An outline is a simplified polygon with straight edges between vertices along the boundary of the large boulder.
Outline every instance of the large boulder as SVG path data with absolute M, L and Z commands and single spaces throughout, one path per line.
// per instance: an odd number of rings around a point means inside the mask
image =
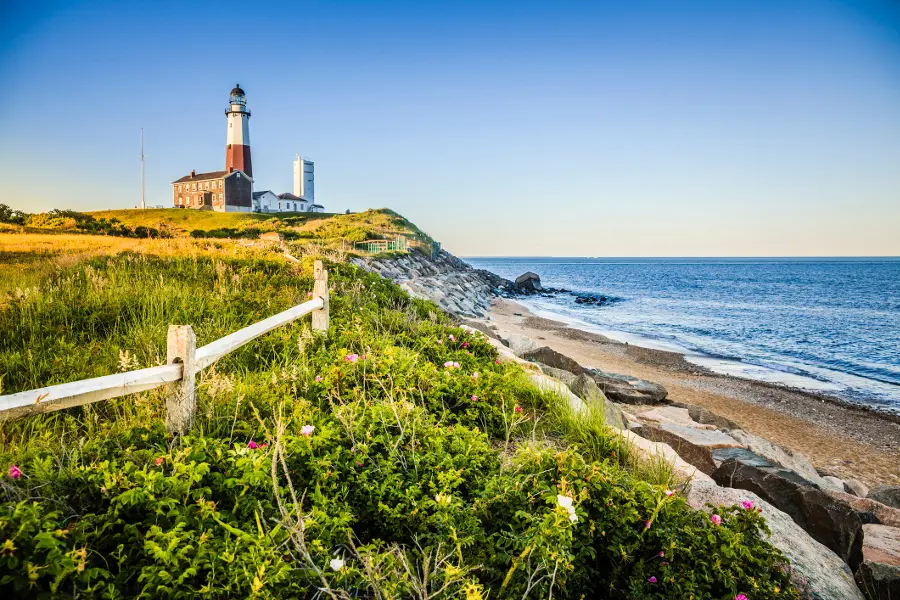
M 729 431 L 729 435 L 739 442 L 749 450 L 761 456 L 778 465 L 795 472 L 821 489 L 831 488 L 819 475 L 808 459 L 803 455 L 778 445 L 766 439 L 739 429 Z M 843 491 L 842 487 L 837 491 Z
M 867 498 L 874 500 L 891 507 L 900 509 L 900 486 L 879 486 L 871 489 L 867 495 Z
M 515 285 L 518 290 L 528 292 L 539 292 L 543 290 L 540 278 L 536 273 L 530 272 L 526 272 L 515 279 Z
M 578 375 L 586 373 L 592 377 L 606 397 L 615 402 L 625 404 L 642 405 L 659 403 L 667 397 L 667 390 L 661 385 L 634 377 L 604 372 L 597 369 L 586 369 L 573 359 L 547 346 L 521 353 L 521 357 L 525 359 Z
M 504 340 L 508 346 L 517 356 L 521 356 L 526 353 L 536 350 L 542 346 L 534 340 L 523 335 L 513 333 L 508 335 Z
M 736 423 L 709 410 L 703 407 L 692 405 L 683 405 L 688 409 L 690 417 L 695 421 L 702 424 L 708 424 L 720 429 L 727 431 L 740 428 Z
M 521 355 L 522 358 L 543 364 L 553 368 L 565 370 L 573 374 L 578 375 L 585 372 L 585 369 L 576 361 L 558 352 L 547 346 L 545 346 L 526 352 Z
M 857 577 L 860 584 L 867 592 L 870 597 L 879 600 L 897 600 L 900 596 L 900 529 L 876 524 L 868 524 L 863 526 L 864 532 L 864 544 L 863 549 L 864 561 L 857 572 Z
M 596 369 L 590 369 L 589 373 L 607 397 L 618 403 L 637 405 L 647 405 L 656 404 L 666 399 L 667 391 L 662 385 L 630 376 L 606 372 Z
M 668 423 L 682 425 L 702 429 L 716 430 L 715 425 L 700 423 L 693 419 L 688 409 L 673 405 L 661 405 L 641 412 L 636 415 L 641 421 L 656 425 L 663 423 Z
M 877 562 L 863 561 L 856 573 L 856 577 L 860 587 L 866 591 L 869 600 L 897 600 L 900 596 L 900 567 Z
M 862 498 L 866 498 L 870 490 L 866 484 L 854 478 L 849 478 L 844 481 L 845 491 L 858 497 Z
M 577 376 L 565 370 L 551 367 L 542 364 L 538 364 L 538 366 L 542 372 L 559 380 L 569 386 L 570 386 L 577 380 Z
M 716 506 L 731 506 L 748 499 L 761 510 L 771 534 L 768 541 L 781 551 L 790 562 L 792 581 L 804 600 L 864 600 L 855 583 L 852 572 L 844 562 L 826 547 L 812 538 L 788 516 L 750 491 L 719 487 L 712 483 L 694 480 L 690 483 L 686 495 L 687 504 L 697 509 L 708 510 L 707 503 Z
M 712 452 L 717 449 L 726 448 L 736 448 L 740 446 L 735 440 L 726 434 L 717 430 L 703 429 L 672 423 L 660 423 L 656 425 L 645 424 L 633 430 L 641 436 L 651 440 L 663 442 L 674 448 L 681 457 L 704 473 L 711 475 L 716 471 L 717 466 L 712 457 Z
M 819 489 L 792 471 L 778 467 L 760 467 L 748 465 L 732 459 L 724 462 L 712 473 L 712 477 L 718 484 L 753 492 L 789 516 L 815 539 L 833 551 L 854 570 L 862 560 L 863 533 L 861 520 L 853 508 Z
M 605 397 L 603 393 L 593 380 L 585 374 L 581 374 L 569 385 L 572 391 L 588 404 L 602 411 L 607 425 L 618 429 L 627 429 L 627 421 L 621 409 Z
M 876 524 L 863 524 L 864 536 L 863 553 L 866 561 L 887 564 L 900 567 L 900 528 Z
M 893 508 L 871 499 L 867 498 L 861 498 L 845 492 L 840 492 L 827 490 L 826 493 L 853 508 L 857 513 L 861 520 L 864 524 L 872 523 L 890 526 L 900 528 L 900 509 Z

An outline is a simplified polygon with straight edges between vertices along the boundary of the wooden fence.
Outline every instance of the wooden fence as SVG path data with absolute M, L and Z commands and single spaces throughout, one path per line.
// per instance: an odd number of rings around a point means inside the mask
M 312 330 L 327 333 L 329 319 L 328 274 L 321 262 L 316 260 L 314 268 L 314 286 L 312 299 L 196 349 L 196 339 L 191 325 L 169 325 L 167 341 L 167 364 L 26 391 L 0 397 L 0 421 L 9 420 L 128 395 L 168 385 L 166 401 L 167 427 L 169 432 L 183 436 L 191 427 L 194 419 L 196 398 L 195 383 L 196 374 L 227 354 L 274 329 L 294 321 L 312 312 Z

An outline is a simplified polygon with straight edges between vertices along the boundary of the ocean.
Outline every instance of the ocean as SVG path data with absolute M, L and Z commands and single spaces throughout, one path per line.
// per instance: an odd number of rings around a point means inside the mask
M 466 258 L 470 264 L 513 280 L 525 271 L 537 272 L 545 286 L 569 289 L 574 294 L 608 298 L 602 305 L 577 304 L 573 294 L 560 294 L 554 297 L 532 296 L 521 302 L 540 315 L 641 346 L 683 352 L 688 360 L 718 372 L 826 393 L 852 402 L 900 413 L 900 258 L 801 259 L 789 258 L 742 259 L 640 258 Z

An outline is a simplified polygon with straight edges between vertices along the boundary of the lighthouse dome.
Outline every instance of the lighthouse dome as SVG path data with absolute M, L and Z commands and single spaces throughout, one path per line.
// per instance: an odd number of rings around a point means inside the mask
M 245 92 L 242 90 L 239 84 L 235 84 L 237 85 L 231 90 L 231 95 L 234 96 L 245 96 Z

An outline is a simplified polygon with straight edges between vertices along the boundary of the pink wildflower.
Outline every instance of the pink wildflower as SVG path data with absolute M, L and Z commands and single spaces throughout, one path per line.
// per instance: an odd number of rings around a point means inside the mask
M 479 375 L 479 373 L 477 372 L 473 372 L 472 377 L 474 379 L 478 379 Z
M 22 473 L 21 469 L 15 465 L 10 465 L 9 470 L 9 475 L 11 479 L 17 480 L 21 477 Z
M 164 457 L 159 457 L 154 460 L 156 466 L 160 466 L 164 461 L 165 460 Z
M 311 297 L 313 296 L 313 292 L 311 291 L 309 292 L 307 292 L 307 297 Z
M 452 341 L 456 341 L 456 337 L 455 339 L 454 335 L 450 334 L 449 337 L 450 340 Z
M 651 521 L 649 520 L 645 522 L 645 529 L 650 529 L 651 527 Z
M 462 347 L 464 348 L 468 348 L 469 346 L 468 342 L 463 342 Z
M 722 521 L 722 519 L 718 514 L 714 514 L 710 517 L 710 521 L 714 524 L 713 525 L 717 526 L 721 525 Z
M 453 362 L 453 368 L 460 368 L 460 363 L 456 362 Z
M 495 364 L 498 365 L 499 365 L 501 361 L 499 359 L 495 359 Z
M 674 495 L 675 493 L 675 491 L 667 489 L 664 492 L 667 497 L 670 497 Z
M 471 397 L 471 401 L 476 402 L 478 398 L 476 394 L 475 396 L 474 393 Z
M 665 553 L 664 551 L 660 551 L 657 556 L 663 558 L 661 557 L 665 557 Z
M 257 449 L 258 447 L 257 443 L 251 439 L 248 444 L 247 447 L 250 449 Z
M 448 361 L 443 364 L 443 366 L 446 368 L 451 368 L 453 367 L 453 363 L 452 361 Z
M 744 500 L 741 504 L 743 508 L 747 511 L 751 511 L 754 507 L 754 503 L 753 502 L 748 500 Z
M 442 339 L 438 339 L 437 342 L 437 343 L 442 344 L 443 344 L 443 340 Z
M 523 409 L 519 406 L 517 406 L 519 405 L 515 406 L 515 412 L 518 413 L 522 413 Z
M 670 563 L 667 561 L 662 561 L 661 564 L 662 566 L 666 566 Z
M 323 377 L 319 375 L 318 374 L 315 378 L 315 381 L 318 383 L 323 381 Z
M 742 593 L 740 593 L 735 596 L 735 600 L 748 600 L 748 597 L 744 594 Z
M 263 443 L 259 445 L 259 448 L 264 449 L 268 447 L 268 445 L 267 443 Z
M 358 361 L 359 357 L 359 355 L 354 353 L 353 354 L 349 354 L 345 356 L 345 361 L 350 363 L 354 363 Z
M 311 436 L 315 429 L 315 427 L 311 425 L 304 425 L 300 430 L 301 435 L 308 437 Z
M 657 583 L 657 579 L 655 576 L 651 576 L 646 580 L 650 583 Z

